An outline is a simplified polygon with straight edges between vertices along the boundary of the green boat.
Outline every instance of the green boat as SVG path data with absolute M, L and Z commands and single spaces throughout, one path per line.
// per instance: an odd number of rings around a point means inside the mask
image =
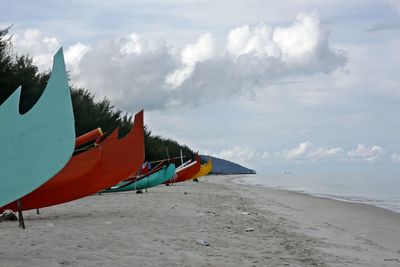
M 146 189 L 148 188 L 157 186 L 167 181 L 175 176 L 175 164 L 172 163 L 167 166 L 162 167 L 160 170 L 145 177 L 136 182 L 130 181 L 126 181 L 122 182 L 115 186 L 109 189 L 102 191 L 102 193 L 109 193 L 129 191 Z

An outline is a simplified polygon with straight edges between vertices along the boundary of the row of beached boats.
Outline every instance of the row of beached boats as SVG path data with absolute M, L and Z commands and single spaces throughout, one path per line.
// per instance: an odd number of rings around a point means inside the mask
M 163 184 L 167 185 L 201 177 L 212 171 L 212 164 L 210 158 L 207 163 L 202 164 L 199 155 L 176 168 L 174 161 L 168 159 L 157 162 L 155 166 L 149 169 L 149 163 L 144 163 L 145 157 L 144 139 L 143 110 L 135 115 L 132 129 L 125 137 L 118 139 L 118 128 L 106 137 L 99 128 L 75 139 L 74 118 L 62 48 L 54 56 L 53 66 L 48 84 L 41 97 L 35 105 L 28 113 L 21 115 L 18 110 L 21 89 L 19 87 L 0 107 L 0 140 L 2 147 L 0 154 L 0 213 L 7 210 L 18 211 L 22 218 L 22 211 L 47 207 L 71 201 L 97 193 L 111 193 L 145 189 Z M 75 149 L 84 145 L 84 149 Z
M 180 167 L 176 168 L 174 163 L 169 162 L 165 161 L 159 164 L 150 171 L 146 173 L 138 174 L 123 181 L 112 187 L 101 192 L 102 193 L 110 193 L 128 191 L 139 191 L 153 187 L 163 184 L 167 185 L 175 183 L 182 182 L 188 180 L 197 180 L 197 178 L 204 176 L 208 174 L 212 171 L 212 163 L 210 157 L 206 163 L 200 165 L 200 157 L 196 155 L 196 160 L 189 164 L 182 164 Z

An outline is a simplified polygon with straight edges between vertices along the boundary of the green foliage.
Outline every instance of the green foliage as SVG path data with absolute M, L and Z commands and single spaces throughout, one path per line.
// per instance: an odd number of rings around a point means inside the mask
M 77 136 L 84 134 L 100 126 L 104 132 L 111 133 L 115 128 L 120 127 L 120 137 L 127 134 L 131 127 L 132 117 L 127 114 L 122 114 L 122 112 L 114 109 L 109 100 L 105 98 L 99 102 L 95 102 L 93 94 L 84 89 L 80 88 L 81 89 L 73 89 L 71 93 L 75 118 L 75 123 Z
M 185 161 L 194 157 L 194 153 L 190 148 L 185 145 L 184 146 L 180 145 L 175 141 L 169 138 L 164 138 L 160 136 L 156 135 L 151 135 L 151 132 L 146 126 L 145 131 L 145 152 L 147 161 L 153 161 L 161 159 L 170 158 L 170 159 L 180 157 L 180 152 L 182 149 L 183 160 Z M 175 162 L 180 166 L 180 159 L 175 159 Z
M 37 66 L 34 65 L 32 59 L 29 55 L 17 55 L 13 50 L 11 39 L 8 34 L 10 27 L 4 29 L 0 29 L 0 105 L 16 90 L 18 86 L 22 86 L 20 105 L 20 114 L 26 113 L 37 101 L 45 88 L 50 75 L 49 73 L 39 73 Z M 127 134 L 131 128 L 132 124 L 132 116 L 114 108 L 111 104 L 109 100 L 105 98 L 98 102 L 95 101 L 94 95 L 84 88 L 71 88 L 71 93 L 74 113 L 75 117 L 76 135 L 79 136 L 100 126 L 104 132 L 111 133 L 115 128 L 120 127 L 119 135 L 121 137 Z M 145 142 L 146 160 L 150 161 L 154 161 L 167 158 L 167 148 L 169 153 L 170 158 L 179 156 L 181 148 L 186 160 L 193 157 L 193 153 L 189 147 L 180 145 L 174 140 L 151 135 L 151 132 L 146 125 L 145 130 Z

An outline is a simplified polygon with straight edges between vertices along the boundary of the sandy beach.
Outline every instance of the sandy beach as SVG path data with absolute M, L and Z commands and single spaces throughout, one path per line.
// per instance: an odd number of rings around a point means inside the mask
M 26 230 L 19 229 L 17 222 L 0 222 L 0 266 L 201 266 L 400 266 L 400 215 L 380 208 L 356 203 L 343 202 L 274 189 L 250 187 L 232 183 L 232 176 L 209 176 L 201 179 L 199 183 L 189 182 L 149 189 L 145 194 L 123 193 L 96 195 L 69 203 L 41 210 L 39 215 L 32 211 L 24 212 Z

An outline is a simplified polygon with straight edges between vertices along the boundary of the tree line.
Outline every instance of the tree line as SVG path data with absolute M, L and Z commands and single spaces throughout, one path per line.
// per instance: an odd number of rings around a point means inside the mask
M 0 29 L 0 105 L 20 86 L 22 87 L 19 111 L 22 114 L 28 112 L 34 105 L 40 97 L 45 88 L 51 72 L 40 72 L 29 55 L 19 55 L 13 47 L 9 33 L 11 27 Z M 95 95 L 85 88 L 77 88 L 70 85 L 73 108 L 75 119 L 75 123 L 76 137 L 99 127 L 105 132 L 110 134 L 115 127 L 120 127 L 120 136 L 127 134 L 131 127 L 132 116 L 114 107 L 106 97 L 99 101 L 95 101 Z M 188 146 L 182 145 L 171 139 L 152 134 L 148 126 L 145 126 L 145 153 L 147 161 L 155 161 L 166 158 L 167 154 L 171 157 L 179 156 L 181 149 L 186 158 L 192 158 L 194 153 Z

